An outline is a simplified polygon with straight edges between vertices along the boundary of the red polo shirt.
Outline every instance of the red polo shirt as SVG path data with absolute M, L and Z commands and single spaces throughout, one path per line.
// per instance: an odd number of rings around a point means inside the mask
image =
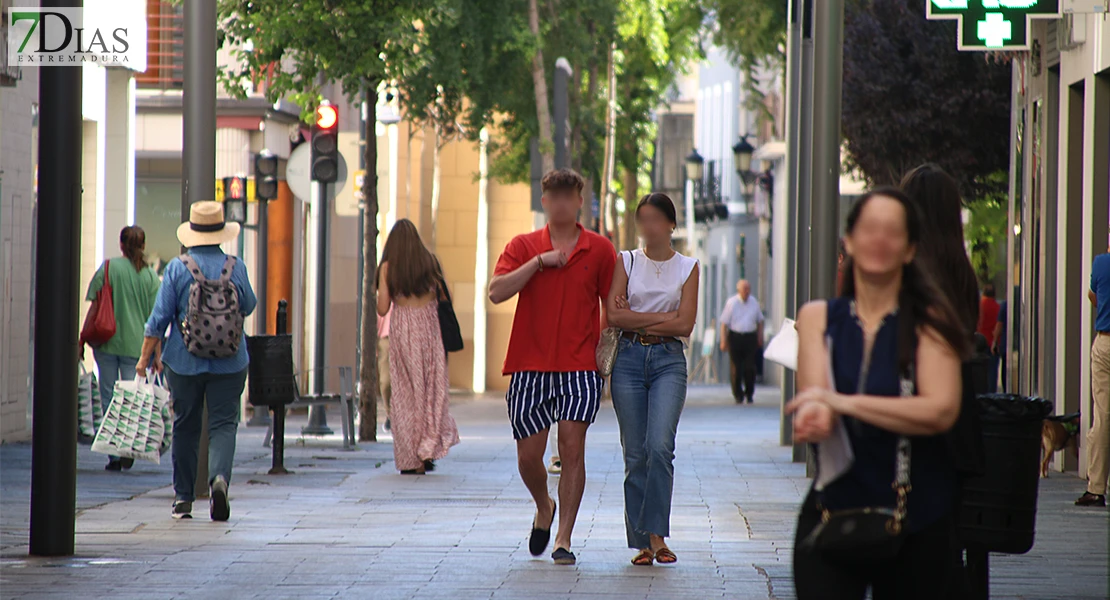
M 503 374 L 529 371 L 546 372 L 596 371 L 595 353 L 601 330 L 601 303 L 606 299 L 612 282 L 615 260 L 615 249 L 609 240 L 580 226 L 578 241 L 565 266 L 558 268 L 548 268 L 536 273 L 519 293 Z M 494 272 L 494 276 L 510 273 L 537 256 L 553 249 L 548 228 L 517 236 L 508 244 L 499 259 Z

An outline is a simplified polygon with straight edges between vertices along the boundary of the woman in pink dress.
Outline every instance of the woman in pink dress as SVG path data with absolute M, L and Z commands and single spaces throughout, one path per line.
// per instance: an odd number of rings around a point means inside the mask
M 424 245 L 414 224 L 409 219 L 401 219 L 395 224 L 385 244 L 377 276 L 377 310 L 379 315 L 390 314 L 389 370 L 392 388 L 390 419 L 394 442 L 395 467 L 403 474 L 423 474 L 434 469 L 434 461 L 446 456 L 450 447 L 459 442 L 457 427 L 449 412 L 449 384 L 437 310 L 438 300 L 445 285 L 437 260 Z

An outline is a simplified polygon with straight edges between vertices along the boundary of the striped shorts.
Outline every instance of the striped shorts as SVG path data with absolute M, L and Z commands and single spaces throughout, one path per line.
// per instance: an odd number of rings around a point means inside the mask
M 529 371 L 512 374 L 509 390 L 506 396 L 509 418 L 515 440 L 521 440 L 548 429 L 557 421 L 575 421 L 593 423 L 599 410 L 604 379 L 595 371 L 555 372 L 539 372 Z

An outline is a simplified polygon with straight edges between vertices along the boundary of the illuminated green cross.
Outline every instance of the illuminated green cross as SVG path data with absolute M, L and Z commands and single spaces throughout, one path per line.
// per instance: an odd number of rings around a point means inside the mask
M 1028 30 L 1031 19 L 1060 18 L 1060 0 L 927 0 L 927 19 L 953 19 L 958 21 L 958 49 L 963 50 L 1027 50 L 1029 46 Z
M 1006 41 L 1012 39 L 1012 22 L 1005 19 L 1001 13 L 988 13 L 985 19 L 977 22 L 977 37 L 985 42 L 988 47 L 996 48 L 1000 48 L 1004 46 Z

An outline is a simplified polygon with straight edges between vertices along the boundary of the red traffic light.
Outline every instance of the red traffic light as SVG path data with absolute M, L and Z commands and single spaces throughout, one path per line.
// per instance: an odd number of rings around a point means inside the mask
M 316 126 L 323 129 L 331 129 L 337 125 L 338 115 L 336 107 L 329 105 L 322 104 L 316 108 Z

